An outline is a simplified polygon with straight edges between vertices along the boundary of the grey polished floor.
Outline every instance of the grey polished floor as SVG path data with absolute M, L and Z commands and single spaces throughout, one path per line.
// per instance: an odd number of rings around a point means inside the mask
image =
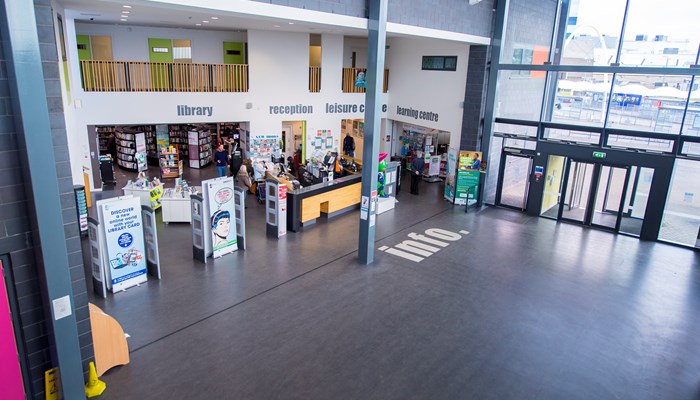
M 189 224 L 158 225 L 163 278 L 103 299 L 91 299 L 116 318 L 130 335 L 131 364 L 111 370 L 102 379 L 109 384 L 104 399 L 700 399 L 700 254 L 694 251 L 524 215 L 517 212 L 493 208 L 467 213 L 441 200 L 442 185 L 424 183 L 419 197 L 408 195 L 405 184 L 396 209 L 378 217 L 377 247 L 395 247 L 412 232 L 421 234 L 432 228 L 470 232 L 418 263 L 379 250 L 372 266 L 357 263 L 358 212 L 349 213 L 278 240 L 264 237 L 263 209 L 248 197 L 248 250 L 202 264 L 192 261 Z

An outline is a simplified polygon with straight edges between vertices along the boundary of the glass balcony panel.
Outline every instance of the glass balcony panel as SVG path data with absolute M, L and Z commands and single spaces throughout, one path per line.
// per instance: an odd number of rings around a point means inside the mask
M 526 137 L 537 137 L 537 127 L 511 124 L 501 123 L 494 123 L 494 135 L 512 135 Z
M 600 134 L 596 132 L 583 131 L 566 129 L 552 128 L 546 128 L 544 132 L 544 139 L 548 140 L 559 141 L 570 143 L 597 144 L 600 142 Z
M 673 151 L 673 141 L 666 139 L 639 137 L 625 135 L 609 134 L 606 145 L 613 148 L 636 149 L 668 153 Z

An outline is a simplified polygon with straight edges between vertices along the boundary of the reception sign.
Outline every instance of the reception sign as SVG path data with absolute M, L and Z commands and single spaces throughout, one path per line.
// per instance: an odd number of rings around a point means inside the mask
M 205 201 L 208 205 L 209 215 L 209 220 L 211 231 L 213 257 L 216 258 L 238 250 L 235 219 L 234 186 L 233 181 L 233 177 L 222 177 L 202 182 L 205 189 Z
M 143 227 L 142 222 L 140 198 L 128 198 L 106 203 L 101 205 L 102 220 L 104 224 L 104 228 L 109 276 L 113 293 L 147 281 L 147 269 Z

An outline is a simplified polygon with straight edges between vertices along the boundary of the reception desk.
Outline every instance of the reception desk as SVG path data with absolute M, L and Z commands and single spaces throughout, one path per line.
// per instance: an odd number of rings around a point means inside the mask
M 299 231 L 304 227 L 312 224 L 321 216 L 328 217 L 358 207 L 360 203 L 361 193 L 361 175 L 357 174 L 336 179 L 331 182 L 325 182 L 288 192 L 287 229 L 295 232 Z

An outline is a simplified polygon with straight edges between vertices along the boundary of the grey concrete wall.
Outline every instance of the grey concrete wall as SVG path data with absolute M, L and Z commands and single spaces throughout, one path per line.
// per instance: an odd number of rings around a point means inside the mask
M 40 194 L 27 193 L 26 176 L 22 164 L 15 123 L 13 117 L 17 110 L 13 109 L 3 46 L 7 45 L 6 38 L 0 38 L 0 254 L 9 254 L 14 281 L 6 284 L 13 284 L 18 298 L 20 324 L 23 335 L 17 340 L 22 341 L 27 352 L 31 398 L 44 399 L 44 372 L 54 366 L 51 356 L 48 322 L 50 315 L 42 295 L 36 255 L 39 250 L 35 244 L 30 220 L 32 211 L 30 195 L 41 201 Z M 74 301 L 80 336 L 81 355 L 85 365 L 93 358 L 92 340 L 87 305 L 87 295 L 71 175 L 61 97 L 56 48 L 53 33 L 53 22 L 50 1 L 35 0 L 37 28 L 40 44 L 51 124 L 54 152 L 56 159 L 65 233 L 66 232 L 70 271 L 73 284 Z
M 488 79 L 488 72 L 487 65 L 489 53 L 488 52 L 488 46 L 482 46 L 472 45 L 470 47 L 464 103 L 462 127 L 460 146 L 460 150 L 470 150 L 479 151 L 481 144 L 481 137 L 483 130 L 482 124 Z
M 388 21 L 403 24 L 488 37 L 490 37 L 494 0 L 484 0 L 472 6 L 467 0 L 388 0 Z M 253 0 L 259 2 L 344 15 L 363 18 L 368 18 L 368 0 Z
M 484 0 L 472 6 L 467 0 L 434 0 L 430 1 L 420 0 L 389 0 L 388 9 L 388 21 L 396 23 L 481 36 L 490 37 L 493 17 L 493 0 Z
M 331 13 L 356 17 L 367 18 L 368 14 L 367 4 L 367 0 L 252 0 L 258 2 L 278 5 Z

